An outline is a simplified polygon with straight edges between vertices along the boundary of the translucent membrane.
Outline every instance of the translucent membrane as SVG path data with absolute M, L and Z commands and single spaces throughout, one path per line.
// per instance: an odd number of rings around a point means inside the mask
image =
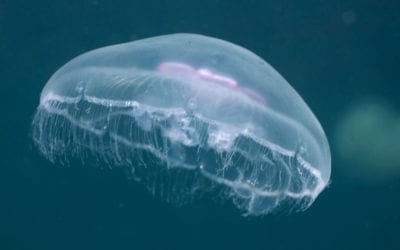
M 330 155 L 328 143 L 320 125 L 305 103 L 283 78 L 267 63 L 252 53 L 238 46 L 221 40 L 193 34 L 175 34 L 147 39 L 99 49 L 80 56 L 68 63 L 55 73 L 43 89 L 40 103 L 33 121 L 33 137 L 39 149 L 50 161 L 67 163 L 74 159 L 79 159 L 85 162 L 93 161 L 101 165 L 127 167 L 138 181 L 165 200 L 178 205 L 191 201 L 205 193 L 218 196 L 221 200 L 230 200 L 247 214 L 255 215 L 268 213 L 280 208 L 291 211 L 305 209 L 311 204 L 328 183 L 330 175 Z

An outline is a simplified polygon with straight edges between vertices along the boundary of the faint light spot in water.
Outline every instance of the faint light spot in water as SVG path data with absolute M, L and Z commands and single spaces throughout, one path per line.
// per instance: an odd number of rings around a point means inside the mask
M 343 161 L 341 170 L 352 180 L 354 177 L 370 181 L 379 181 L 396 180 L 400 179 L 400 122 L 399 118 L 400 114 L 383 101 L 379 100 L 365 100 L 359 102 L 348 110 L 338 124 L 335 136 L 336 141 L 335 145 L 339 156 Z
M 351 10 L 349 10 L 342 13 L 342 20 L 346 25 L 350 25 L 354 23 L 356 20 L 357 16 L 355 12 Z

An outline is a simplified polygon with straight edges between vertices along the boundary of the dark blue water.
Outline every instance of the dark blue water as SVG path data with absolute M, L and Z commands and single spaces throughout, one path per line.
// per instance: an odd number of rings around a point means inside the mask
M 253 0 L 167 1 L 112 1 L 92 0 L 70 1 L 39 1 L 1 0 L 0 5 L 0 88 L 1 94 L 0 151 L 0 249 L 400 249 L 400 121 L 399 75 L 400 55 L 400 3 L 396 1 L 257 1 Z M 190 205 L 178 208 L 168 205 L 148 194 L 142 186 L 127 178 L 122 169 L 96 169 L 77 162 L 68 167 L 56 166 L 45 159 L 33 145 L 30 135 L 30 124 L 39 100 L 40 91 L 53 72 L 72 58 L 91 49 L 158 35 L 177 32 L 199 33 L 230 41 L 252 50 L 274 66 L 302 96 L 319 119 L 328 137 L 332 153 L 332 182 L 308 211 L 292 214 L 274 214 L 261 217 L 243 217 L 233 205 L 205 198 Z

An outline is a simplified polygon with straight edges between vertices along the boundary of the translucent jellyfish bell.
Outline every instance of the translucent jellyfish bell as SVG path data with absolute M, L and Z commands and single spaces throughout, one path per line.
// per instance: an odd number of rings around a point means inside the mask
M 222 200 L 232 200 L 238 208 L 251 215 L 265 214 L 278 209 L 299 210 L 309 207 L 330 180 L 330 152 L 326 137 L 318 121 L 300 96 L 270 65 L 248 50 L 223 40 L 192 34 L 172 34 L 98 49 L 79 56 L 65 65 L 52 76 L 42 91 L 40 103 L 33 121 L 33 138 L 41 152 L 50 160 L 68 162 L 75 157 L 85 162 L 94 161 L 111 166 L 127 167 L 137 180 L 166 200 L 178 205 L 194 199 L 202 194 L 219 195 Z

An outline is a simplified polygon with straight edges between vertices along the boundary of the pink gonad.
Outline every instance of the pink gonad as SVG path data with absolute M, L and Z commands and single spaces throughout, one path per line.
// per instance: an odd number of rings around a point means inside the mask
M 158 72 L 166 73 L 171 75 L 182 76 L 188 78 L 194 78 L 194 79 L 198 78 L 224 86 L 234 90 L 239 91 L 261 104 L 266 105 L 266 101 L 263 97 L 253 90 L 248 88 L 242 87 L 233 79 L 229 77 L 217 74 L 208 69 L 204 68 L 200 68 L 196 69 L 189 65 L 184 63 L 178 62 L 162 62 L 158 67 Z

